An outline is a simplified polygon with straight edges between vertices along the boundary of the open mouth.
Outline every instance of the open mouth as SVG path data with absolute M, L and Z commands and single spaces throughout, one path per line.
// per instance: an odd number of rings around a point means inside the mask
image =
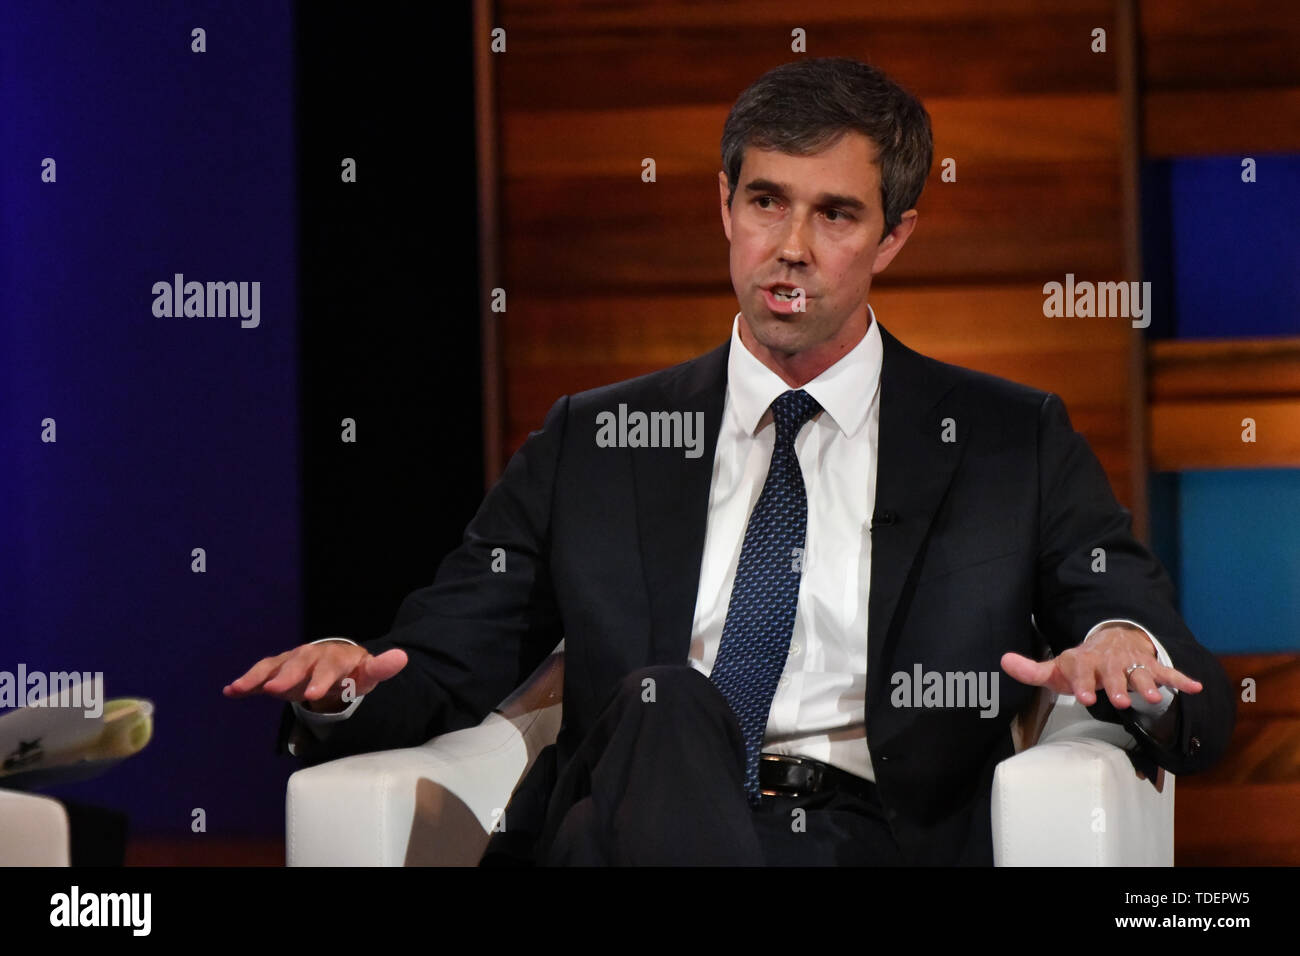
M 768 309 L 779 315 L 788 316 L 807 311 L 808 298 L 801 287 L 790 287 L 774 286 L 762 288 L 763 299 Z

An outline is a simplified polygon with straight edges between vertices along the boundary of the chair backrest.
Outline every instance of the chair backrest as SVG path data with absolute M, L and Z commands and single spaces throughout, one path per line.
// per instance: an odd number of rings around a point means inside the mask
M 556 648 L 513 693 L 508 696 L 495 710 L 508 719 L 512 720 L 562 702 L 564 664 L 564 644 L 562 640 Z
M 562 703 L 565 644 L 563 639 L 525 681 L 494 710 L 512 721 Z M 1072 723 L 1095 719 L 1083 708 L 1071 709 L 1066 713 L 1056 712 L 1058 700 L 1070 705 L 1076 701 L 1068 695 L 1059 695 L 1045 687 L 1039 687 L 1028 703 L 1013 720 L 1011 730 L 1017 753 L 1041 740 L 1049 722 L 1055 727 L 1067 720 Z M 1043 659 L 1048 660 L 1053 656 L 1049 651 Z
M 1034 745 L 1041 739 L 1043 731 L 1054 709 L 1057 695 L 1046 687 L 1038 687 L 1027 704 L 1012 721 L 1011 730 L 1016 754 Z
M 554 734 L 558 732 L 558 721 L 536 719 L 548 709 L 562 702 L 564 668 L 564 643 L 562 640 L 553 651 L 516 690 L 499 705 L 496 711 L 517 726 L 528 742 L 530 754 L 554 741 Z M 1013 720 L 1011 730 L 1016 753 L 1038 743 L 1050 722 L 1057 731 L 1056 724 L 1085 722 L 1093 718 L 1084 708 L 1067 708 L 1067 712 L 1058 712 L 1055 705 L 1062 698 L 1048 688 L 1039 687 L 1029 702 Z M 1071 696 L 1065 703 L 1075 702 Z

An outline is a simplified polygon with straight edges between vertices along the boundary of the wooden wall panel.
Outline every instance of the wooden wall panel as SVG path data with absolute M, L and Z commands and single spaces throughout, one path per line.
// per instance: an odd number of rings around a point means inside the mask
M 1206 774 L 1178 777 L 1175 804 L 1175 861 L 1180 866 L 1265 865 L 1300 866 L 1300 742 L 1300 655 L 1290 654 L 1227 655 L 1221 659 L 1233 687 L 1241 690 L 1247 677 L 1254 681 L 1254 700 L 1237 703 L 1237 723 L 1229 750 L 1223 762 Z
M 1256 397 L 1300 397 L 1300 337 L 1272 337 L 1255 339 L 1165 341 L 1153 343 L 1150 349 L 1151 366 L 1150 393 L 1152 401 L 1157 404 L 1184 400 Z
M 1217 468 L 1300 467 L 1300 337 L 1277 337 L 1265 339 L 1167 341 L 1153 344 L 1150 350 L 1150 403 L 1152 466 L 1162 470 Z M 1243 420 L 1249 418 L 1256 422 L 1256 442 L 1242 441 Z
M 1300 25 L 1294 4 L 1263 0 L 1142 0 L 1140 7 L 1143 156 L 1150 158 L 1244 155 L 1300 149 Z M 1149 355 L 1151 465 L 1157 469 L 1300 466 L 1300 340 L 1277 338 L 1265 340 L 1173 341 L 1151 343 Z M 1234 687 L 1248 676 L 1258 680 L 1257 701 L 1239 703 L 1237 727 L 1226 760 L 1208 774 L 1179 778 L 1176 803 L 1176 862 L 1180 865 L 1300 865 L 1300 658 L 1295 655 L 1228 656 L 1222 660 Z M 1243 417 L 1256 419 L 1256 443 L 1241 441 Z
M 1141 369 L 1128 362 L 1134 334 L 1124 321 L 1044 319 L 1041 286 L 1071 273 L 1097 281 L 1137 278 L 1126 273 L 1123 124 L 1115 55 L 1090 52 L 1092 28 L 1116 29 L 1116 6 L 1110 1 L 995 0 L 976 9 L 960 0 L 929 0 L 899 8 L 833 0 L 793 12 L 785 2 L 626 2 L 503 0 L 491 20 L 508 31 L 508 53 L 493 58 L 499 157 L 501 287 L 508 291 L 508 313 L 490 318 L 500 341 L 502 455 L 512 452 L 558 396 L 674 364 L 723 342 L 736 312 L 716 187 L 722 126 L 735 96 L 767 69 L 797 57 L 788 50 L 791 27 L 806 28 L 812 55 L 848 55 L 869 60 L 921 96 L 932 116 L 936 139 L 935 169 L 921 199 L 919 228 L 888 272 L 877 279 L 872 299 L 883 324 L 922 352 L 1057 391 L 1097 450 L 1122 501 L 1133 506 L 1134 432 L 1129 406 Z M 946 156 L 958 160 L 957 183 L 941 183 L 939 162 Z M 656 160 L 657 183 L 641 182 L 641 160 Z
M 1193 401 L 1159 404 L 1151 407 L 1152 467 L 1158 470 L 1289 467 L 1300 461 L 1300 398 L 1280 399 L 1254 398 L 1243 400 Z M 1254 442 L 1243 439 L 1244 423 L 1254 421 Z
M 705 172 L 687 180 L 659 167 L 659 181 L 648 185 L 635 178 L 509 178 L 504 184 L 504 207 L 518 211 L 505 237 L 504 260 L 513 287 L 545 294 L 580 294 L 591 292 L 728 289 L 727 244 L 720 216 L 717 185 Z M 931 204 L 922 196 L 917 230 L 880 282 L 943 283 L 1014 279 L 1063 280 L 1067 272 L 1099 282 L 1120 277 L 1124 253 L 1117 239 L 1118 173 L 1082 163 L 1066 182 L 1059 170 L 1034 163 L 985 173 L 979 190 L 952 190 Z M 944 190 L 935 176 L 926 192 Z M 584 201 L 576 207 L 567 204 L 580 191 Z
M 1263 152 L 1293 152 L 1300 149 L 1300 89 L 1273 90 L 1152 92 L 1146 96 L 1144 134 L 1147 145 L 1146 155 L 1155 158 L 1219 154 L 1254 155 Z
M 1263 0 L 1145 0 L 1140 5 L 1143 56 L 1144 136 L 1146 155 L 1154 157 L 1300 150 L 1300 20 L 1294 4 Z
M 509 29 L 511 52 L 498 63 L 502 82 L 500 108 L 503 114 L 560 108 L 619 109 L 669 104 L 730 103 L 745 84 L 778 63 L 791 59 L 790 30 L 797 25 L 807 30 L 810 55 L 852 55 L 881 66 L 921 96 L 1111 91 L 1115 86 L 1114 62 L 1090 52 L 1087 40 L 1094 26 L 1112 27 L 1113 5 L 1109 0 L 1001 0 L 972 4 L 967 0 L 910 0 L 905 4 L 867 4 L 859 0 L 823 0 L 794 7 L 786 0 L 624 0 L 618 3 L 508 0 L 497 4 L 497 23 Z
M 496 174 L 488 181 L 493 258 L 484 287 L 508 290 L 509 312 L 484 316 L 500 381 L 500 454 L 511 453 L 559 396 L 647 372 L 702 353 L 726 339 L 735 310 L 715 186 L 722 123 L 737 94 L 764 71 L 790 59 L 789 30 L 806 28 L 811 54 L 861 57 L 887 71 L 924 100 L 935 122 L 936 166 L 920 203 L 920 225 L 901 256 L 873 287 L 872 302 L 882 323 L 918 351 L 1058 392 L 1100 456 L 1122 501 L 1142 512 L 1145 337 L 1118 320 L 1049 320 L 1042 316 L 1042 284 L 1069 273 L 1092 280 L 1138 279 L 1135 160 L 1153 157 L 1300 148 L 1300 27 L 1288 4 L 1251 0 L 1224 5 L 1214 0 L 922 0 L 896 5 L 827 0 L 794 8 L 785 0 L 500 0 L 477 0 L 487 24 L 508 30 L 508 53 L 480 58 L 491 75 L 482 109 Z M 1300 712 L 1262 706 L 1239 724 L 1233 758 L 1213 774 L 1179 779 L 1177 833 L 1179 863 L 1300 862 L 1300 837 L 1291 824 L 1300 794 L 1295 758 Z M 1286 356 L 1196 356 L 1159 347 L 1151 359 L 1154 435 L 1159 465 L 1191 461 L 1169 450 L 1166 414 L 1195 403 L 1294 399 L 1296 365 Z M 1092 54 L 1089 35 L 1097 25 L 1109 30 L 1110 52 Z M 958 182 L 941 183 L 937 164 L 948 155 L 958 160 Z M 658 183 L 639 181 L 644 156 L 656 158 Z M 1259 382 L 1284 380 L 1285 394 L 1265 393 Z M 1259 662 L 1245 661 L 1230 674 L 1261 671 Z M 1179 430 L 1193 434 L 1201 409 Z
M 1126 389 L 1125 362 L 1130 334 L 1124 321 L 1043 318 L 1041 289 L 1034 284 L 926 288 L 890 286 L 873 292 L 872 305 L 880 322 L 911 348 L 942 360 L 1007 377 L 1062 394 L 1076 428 L 1086 434 L 1118 488 L 1128 486 L 1127 434 L 1121 419 L 1113 414 L 1116 397 Z M 597 386 L 671 365 L 714 348 L 728 337 L 737 306 L 734 296 L 626 295 L 581 298 L 540 297 L 529 305 L 524 322 L 514 315 L 506 323 L 506 336 L 512 344 L 506 365 L 507 405 L 513 408 L 547 408 L 558 395 Z M 520 443 L 536 424 L 517 420 L 507 430 L 507 442 Z

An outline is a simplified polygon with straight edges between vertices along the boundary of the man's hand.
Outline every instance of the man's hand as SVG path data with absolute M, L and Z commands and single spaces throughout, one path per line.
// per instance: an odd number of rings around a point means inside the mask
M 1126 624 L 1113 624 L 1100 629 L 1081 645 L 1067 650 L 1052 660 L 1039 662 L 1013 652 L 1002 655 L 1001 665 L 1008 675 L 1022 683 L 1035 686 L 1045 686 L 1060 694 L 1071 694 L 1082 704 L 1089 706 L 1096 702 L 1095 690 L 1104 687 L 1114 707 L 1121 710 L 1130 706 L 1128 684 L 1153 704 L 1162 700 L 1158 686 L 1168 685 L 1182 692 L 1199 693 L 1204 686 L 1173 668 L 1159 665 L 1154 647 L 1143 631 Z M 1144 665 L 1125 675 L 1133 664 Z
M 370 692 L 379 683 L 398 673 L 407 663 L 407 652 L 395 648 L 373 656 L 364 648 L 341 640 L 303 645 L 281 654 L 263 659 L 234 681 L 222 688 L 226 697 L 237 698 L 263 693 L 288 701 L 302 702 L 310 710 L 328 712 L 343 710 L 350 701 L 343 700 L 344 680 L 349 678 L 354 682 L 349 698 L 355 699 Z

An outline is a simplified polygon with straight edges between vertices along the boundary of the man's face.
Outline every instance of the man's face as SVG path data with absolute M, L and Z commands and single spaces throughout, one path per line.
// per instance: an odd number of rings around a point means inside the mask
M 867 303 L 873 275 L 883 270 L 902 247 L 915 223 L 916 211 L 905 212 L 902 222 L 883 240 L 884 218 L 875 146 L 864 135 L 852 130 L 818 155 L 799 156 L 747 147 L 731 209 L 727 208 L 728 183 L 725 172 L 719 174 L 724 228 L 730 243 L 730 273 L 743 316 L 742 340 L 766 365 L 795 363 L 818 374 L 859 342 L 869 325 Z M 771 286 L 804 290 L 803 312 L 796 302 L 779 301 Z

